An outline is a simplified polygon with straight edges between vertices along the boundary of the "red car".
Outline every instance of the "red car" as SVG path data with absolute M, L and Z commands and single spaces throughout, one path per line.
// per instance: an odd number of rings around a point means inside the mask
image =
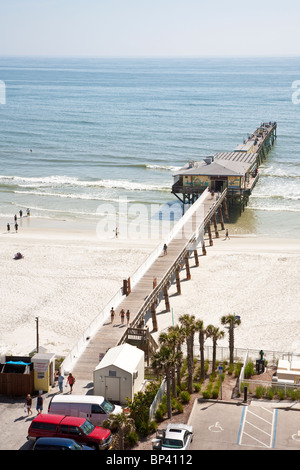
M 110 430 L 98 426 L 94 426 L 91 422 L 84 418 L 58 415 L 44 414 L 40 414 L 34 418 L 28 430 L 28 434 L 27 439 L 34 441 L 40 437 L 54 437 L 69 438 L 73 439 L 77 442 L 101 450 L 110 448 L 111 442 L 111 434 Z

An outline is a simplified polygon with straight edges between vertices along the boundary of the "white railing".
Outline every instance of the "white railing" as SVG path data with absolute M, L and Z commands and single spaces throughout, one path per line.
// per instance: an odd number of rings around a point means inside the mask
M 162 399 L 166 392 L 166 378 L 164 378 L 156 395 L 149 409 L 149 418 L 150 422 L 153 421 L 155 414 L 155 413 L 159 406 L 162 400 Z

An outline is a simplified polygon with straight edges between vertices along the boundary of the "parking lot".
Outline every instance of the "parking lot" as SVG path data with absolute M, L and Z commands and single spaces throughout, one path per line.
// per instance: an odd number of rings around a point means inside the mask
M 191 450 L 260 450 L 264 449 L 287 450 L 300 450 L 300 408 L 299 403 L 262 401 L 258 400 L 246 405 L 242 403 L 226 403 L 209 401 L 205 402 L 196 402 L 192 411 L 189 422 L 194 428 L 194 438 L 191 446 Z
M 189 421 L 194 428 L 194 437 L 190 450 L 260 450 L 264 449 L 287 450 L 300 450 L 300 402 L 283 402 L 252 400 L 249 404 L 214 401 L 203 401 L 195 402 Z M 0 420 L 2 427 L 2 438 L 0 442 L 0 450 L 28 450 L 33 446 L 26 438 L 28 428 L 32 420 L 37 414 L 35 409 L 36 397 L 33 401 L 33 415 L 28 417 L 24 412 L 24 399 L 17 400 L 1 397 L 0 408 Z M 49 401 L 54 394 L 58 393 L 58 389 L 54 388 L 48 394 L 44 394 L 44 412 L 47 412 Z M 177 421 L 180 422 L 180 414 Z

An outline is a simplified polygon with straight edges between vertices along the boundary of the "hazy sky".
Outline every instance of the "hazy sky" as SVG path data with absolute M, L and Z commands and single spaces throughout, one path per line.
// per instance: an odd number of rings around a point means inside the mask
M 180 56 L 249 56 L 300 55 L 300 0 L 294 0 L 154 0 L 0 0 L 0 55 L 78 56 L 115 57 Z

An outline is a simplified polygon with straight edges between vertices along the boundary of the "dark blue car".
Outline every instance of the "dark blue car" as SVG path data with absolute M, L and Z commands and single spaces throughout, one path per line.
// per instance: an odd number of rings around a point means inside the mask
M 76 442 L 72 439 L 65 438 L 49 437 L 42 437 L 37 439 L 34 445 L 33 450 L 95 450 L 90 447 L 80 444 Z

